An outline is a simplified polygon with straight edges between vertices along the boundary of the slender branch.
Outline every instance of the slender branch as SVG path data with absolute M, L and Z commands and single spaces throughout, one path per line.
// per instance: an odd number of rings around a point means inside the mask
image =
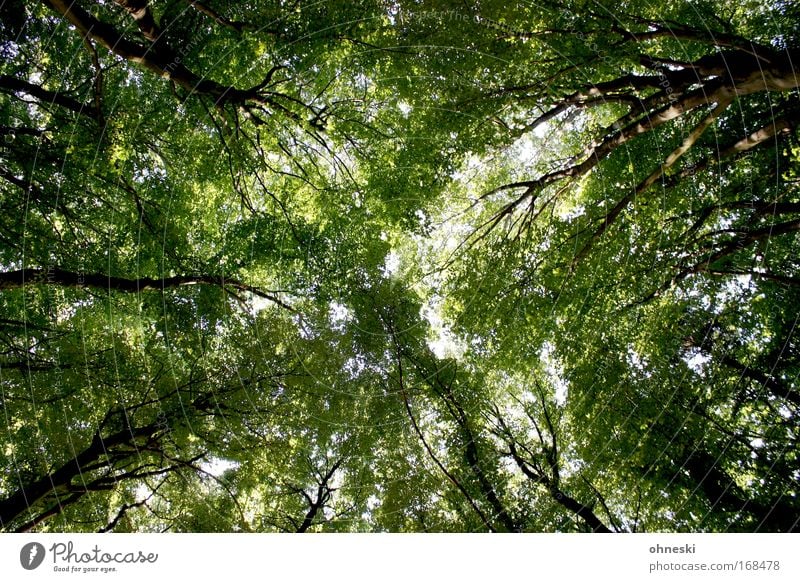
M 221 15 L 204 3 L 196 0 L 185 0 L 190 6 L 199 12 L 211 18 L 219 24 L 240 33 L 246 30 L 253 30 L 255 27 L 246 22 L 233 21 Z
M 595 231 L 590 238 L 575 256 L 573 262 L 573 267 L 583 259 L 603 234 L 616 220 L 628 205 L 638 196 L 642 194 L 648 189 L 686 153 L 697 141 L 707 129 L 731 103 L 733 99 L 728 99 L 718 103 L 695 127 L 679 146 L 668 155 L 663 163 L 631 191 L 622 198 L 606 216 L 602 223 Z
M 401 352 L 393 327 L 390 324 L 389 329 L 394 349 L 396 362 L 398 369 L 398 383 L 405 408 L 413 429 L 415 433 L 422 443 L 428 455 L 447 478 L 462 494 L 490 532 L 495 532 L 496 530 L 491 522 L 479 507 L 471 495 L 455 476 L 442 464 L 425 438 L 413 414 L 405 386 L 404 375 Z
M 106 533 L 113 530 L 124 516 L 126 515 L 129 510 L 144 506 L 145 506 L 149 497 L 138 502 L 122 505 L 116 515 L 109 523 L 98 530 L 98 533 Z

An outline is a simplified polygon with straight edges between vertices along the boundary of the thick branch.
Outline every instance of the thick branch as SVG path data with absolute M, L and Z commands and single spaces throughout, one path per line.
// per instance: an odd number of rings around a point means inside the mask
M 29 531 L 50 517 L 57 515 L 63 511 L 63 508 L 76 502 L 82 498 L 88 491 L 82 491 L 73 493 L 66 497 L 59 500 L 48 508 L 37 515 L 32 519 L 25 523 L 15 529 L 15 533 L 24 533 Z M 0 522 L 0 527 L 2 527 L 2 522 Z
M 785 399 L 796 405 L 800 405 L 800 393 L 793 388 L 772 375 L 764 373 L 759 370 L 754 368 L 739 361 L 728 353 L 724 353 L 720 358 L 720 362 L 724 365 L 737 371 L 741 377 L 747 378 L 759 384 L 777 398 Z M 689 345 L 705 353 L 710 356 L 715 357 L 707 338 L 703 338 L 703 341 L 699 342 L 690 337 Z
M 747 512 L 757 518 L 759 530 L 779 532 L 791 532 L 796 525 L 796 508 L 782 499 L 764 501 L 747 499 L 741 489 L 723 468 L 718 458 L 703 450 L 694 450 L 683 463 L 695 485 L 694 491 L 701 491 L 714 509 L 738 513 Z
M 125 429 L 105 437 L 101 436 L 99 432 L 95 434 L 91 442 L 86 448 L 53 472 L 38 479 L 14 492 L 8 497 L 0 501 L 0 527 L 4 527 L 27 511 L 35 504 L 48 495 L 70 484 L 74 478 L 84 473 L 86 468 L 106 454 L 108 450 L 112 449 L 121 445 L 132 443 L 138 438 L 153 436 L 158 430 L 158 426 L 152 425 L 146 427 Z M 57 506 L 60 512 L 66 500 L 62 500 Z
M 705 116 L 675 150 L 668 155 L 663 163 L 646 178 L 633 190 L 624 196 L 606 216 L 601 224 L 592 235 L 590 239 L 576 255 L 572 265 L 579 263 L 588 253 L 594 245 L 634 199 L 645 192 L 675 164 L 697 141 L 707 129 L 731 103 L 731 99 L 718 103 L 709 114 Z
M 31 96 L 43 103 L 58 105 L 76 113 L 90 117 L 94 117 L 93 110 L 90 106 L 85 105 L 70 97 L 62 92 L 48 90 L 38 85 L 24 81 L 8 75 L 0 75 L 0 92 L 12 95 L 18 93 L 23 93 Z
M 317 515 L 325 506 L 331 496 L 332 490 L 329 484 L 330 480 L 341 465 L 343 459 L 339 459 L 326 474 L 322 476 L 318 483 L 316 498 L 312 500 L 305 491 L 301 491 L 309 502 L 309 509 L 306 514 L 302 523 L 296 528 L 296 533 L 304 533 L 312 526 Z
M 595 533 L 613 533 L 597 516 L 590 507 L 583 504 L 566 494 L 557 486 L 552 481 L 545 473 L 533 470 L 530 464 L 525 461 L 519 453 L 513 440 L 509 437 L 508 443 L 512 457 L 522 472 L 530 479 L 536 483 L 547 487 L 551 497 L 558 503 L 581 518 L 591 529 Z
M 85 37 L 91 38 L 116 55 L 142 66 L 161 77 L 172 81 L 189 92 L 210 96 L 218 103 L 231 103 L 244 106 L 247 102 L 265 106 L 273 106 L 291 115 L 289 111 L 260 94 L 261 85 L 244 91 L 231 86 L 226 86 L 192 72 L 182 63 L 183 57 L 159 41 L 159 47 L 147 46 L 133 42 L 127 39 L 113 26 L 97 19 L 74 2 L 67 0 L 43 0 L 44 3 L 63 16 Z M 120 3 L 130 5 L 136 14 L 142 14 L 142 18 L 137 20 L 146 36 L 154 36 L 158 39 L 157 28 L 151 28 L 152 15 L 148 17 L 149 11 L 140 12 L 141 6 L 147 3 L 136 1 Z
M 154 43 L 158 41 L 161 35 L 161 31 L 155 20 L 149 7 L 147 0 L 114 0 L 116 4 L 122 7 L 134 20 L 145 38 Z
M 776 224 L 772 224 L 746 232 L 730 241 L 722 248 L 712 254 L 689 269 L 687 274 L 693 272 L 699 272 L 713 267 L 714 263 L 719 260 L 735 253 L 748 247 L 754 243 L 765 238 L 770 238 L 781 235 L 796 232 L 800 230 L 800 220 L 794 220 Z
M 437 374 L 424 374 L 427 380 L 438 385 L 438 391 L 448 406 L 452 405 L 453 411 L 452 415 L 458 426 L 465 441 L 464 450 L 464 458 L 475 476 L 484 496 L 491 506 L 496 516 L 505 529 L 510 532 L 516 531 L 517 527 L 510 515 L 503 505 L 495 489 L 482 468 L 476 438 L 471 428 L 465 411 L 453 394 L 450 386 L 444 385 Z
M 584 505 L 557 488 L 553 488 L 550 492 L 552 498 L 561 505 L 581 518 L 591 529 L 595 533 L 613 533 L 597 516 L 593 511 L 591 507 Z
M 769 272 L 749 271 L 730 270 L 707 268 L 703 271 L 712 275 L 733 276 L 748 276 L 757 279 L 761 279 L 778 282 L 784 285 L 795 287 L 800 287 L 800 278 L 792 277 Z
M 274 295 L 247 284 L 221 277 L 207 276 L 176 276 L 157 279 L 146 277 L 130 279 L 99 274 L 81 274 L 57 268 L 45 269 L 29 268 L 0 274 L 0 292 L 10 289 L 21 288 L 27 285 L 54 285 L 73 288 L 95 288 L 128 293 L 135 293 L 152 290 L 161 290 L 193 285 L 211 285 L 245 291 L 269 300 L 287 310 L 294 311 L 294 309 Z
M 798 111 L 794 111 L 771 121 L 752 133 L 724 147 L 712 158 L 705 158 L 669 178 L 664 185 L 668 187 L 674 186 L 679 180 L 695 174 L 717 164 L 720 160 L 743 153 L 768 142 L 775 140 L 778 135 L 790 133 L 798 124 Z
M 415 433 L 422 443 L 428 455 L 447 478 L 463 495 L 484 524 L 491 532 L 495 532 L 496 530 L 490 521 L 477 504 L 471 495 L 463 485 L 443 464 L 438 458 L 424 436 L 414 416 L 405 387 L 404 371 L 401 352 L 393 326 L 389 324 L 390 336 L 392 340 L 398 371 L 398 383 L 405 408 L 413 429 Z M 385 324 L 389 323 L 383 320 Z
M 554 183 L 566 180 L 572 181 L 585 176 L 621 146 L 641 135 L 648 133 L 700 107 L 716 104 L 711 116 L 706 118 L 684 144 L 671 154 L 662 166 L 654 171 L 640 187 L 647 188 L 668 168 L 693 145 L 699 136 L 733 100 L 739 97 L 765 91 L 786 91 L 798 89 L 800 78 L 793 67 L 792 58 L 800 56 L 796 50 L 789 55 L 770 52 L 771 58 L 767 61 L 740 51 L 703 56 L 682 71 L 663 73 L 673 91 L 662 90 L 649 97 L 615 122 L 601 139 L 589 145 L 565 167 L 548 173 L 534 180 L 524 180 L 502 186 L 483 195 L 480 200 L 502 191 L 524 189 L 520 195 L 502 208 L 494 220 L 489 221 L 485 235 L 498 225 L 500 218 L 513 212 L 525 202 L 534 200 L 544 188 Z M 582 99 L 593 98 L 590 93 L 579 93 L 566 97 L 535 122 L 579 106 Z M 618 89 L 633 84 L 629 75 L 601 84 L 594 90 L 601 95 L 606 88 Z M 635 194 L 631 193 L 613 212 L 612 221 L 625 207 Z M 770 129 L 752 138 L 754 145 L 767 138 Z M 652 77 L 644 77 L 643 85 L 652 83 Z M 773 132 L 784 130 L 779 122 Z M 745 148 L 753 146 L 743 144 L 736 147 Z
M 705 258 L 692 265 L 684 267 L 678 267 L 679 271 L 675 276 L 665 282 L 645 297 L 629 305 L 631 306 L 644 304 L 659 296 L 679 281 L 684 279 L 693 274 L 699 273 L 724 274 L 728 269 L 718 267 L 713 264 L 724 258 L 729 257 L 763 239 L 784 234 L 800 231 L 800 219 L 777 224 L 770 225 L 744 233 L 725 244 L 722 248 L 715 251 Z M 768 276 L 762 278 L 780 280 L 777 276 Z M 791 283 L 791 280 L 783 282 Z
M 122 505 L 117 514 L 109 523 L 98 530 L 98 533 L 106 533 L 113 530 L 124 516 L 126 515 L 129 510 L 144 506 L 147 502 L 147 498 L 138 502 Z
M 551 476 L 547 474 L 533 457 L 530 462 L 523 457 L 519 450 L 517 441 L 510 429 L 496 408 L 495 415 L 501 429 L 499 435 L 508 445 L 510 455 L 523 474 L 535 483 L 546 488 L 553 499 L 558 503 L 581 518 L 591 529 L 595 533 L 613 533 L 597 516 L 590 507 L 583 504 L 566 494 L 561 489 L 556 455 L 557 451 L 555 433 L 548 413 L 546 417 L 546 422 L 551 433 L 552 445 L 550 452 L 546 455 L 551 472 Z M 536 429 L 543 446 L 545 446 L 543 437 L 536 425 Z M 522 446 L 527 451 L 527 447 Z
M 649 21 L 643 21 L 642 24 L 648 25 L 648 30 L 640 32 L 634 32 L 626 30 L 616 23 L 612 24 L 611 31 L 621 35 L 626 41 L 641 42 L 662 38 L 690 41 L 720 47 L 733 48 L 762 59 L 765 63 L 769 63 L 774 52 L 771 48 L 760 45 L 737 35 L 719 31 L 694 29 L 675 22 L 668 24 Z

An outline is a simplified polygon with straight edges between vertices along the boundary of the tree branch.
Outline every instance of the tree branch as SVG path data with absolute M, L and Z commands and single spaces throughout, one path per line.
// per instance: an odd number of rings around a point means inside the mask
M 487 517 L 479 507 L 471 495 L 456 477 L 442 464 L 425 438 L 413 414 L 405 386 L 401 351 L 396 336 L 393 326 L 388 322 L 384 320 L 384 324 L 388 324 L 389 332 L 393 345 L 395 358 L 398 369 L 398 379 L 399 391 L 403 399 L 406 412 L 410 420 L 413 430 L 422 443 L 428 455 L 447 478 L 462 494 L 490 532 L 496 532 L 495 528 Z
M 647 190 L 660 178 L 693 146 L 706 130 L 733 101 L 729 99 L 720 102 L 713 107 L 712 111 L 701 120 L 679 146 L 668 155 L 663 163 L 617 203 L 608 213 L 602 223 L 596 230 L 573 259 L 573 267 L 579 263 L 588 253 L 594 245 L 602 236 L 605 231 L 610 227 L 629 204 L 638 196 L 642 194 Z
M 23 288 L 27 285 L 56 285 L 69 288 L 94 288 L 127 293 L 135 293 L 196 285 L 212 285 L 224 288 L 228 287 L 249 293 L 269 300 L 282 308 L 292 312 L 297 311 L 270 292 L 238 281 L 212 276 L 175 276 L 158 279 L 146 277 L 132 279 L 95 274 L 85 274 L 68 271 L 58 268 L 40 269 L 36 267 L 0 273 L 0 292 L 11 289 Z
M 219 24 L 240 33 L 246 30 L 254 30 L 255 28 L 250 23 L 236 21 L 232 21 L 218 13 L 204 3 L 196 0 L 185 0 L 190 6 L 199 12 L 211 18 Z
M 58 105 L 76 113 L 92 118 L 96 118 L 92 108 L 79 102 L 62 91 L 50 91 L 38 85 L 24 81 L 8 75 L 0 75 L 0 92 L 12 95 L 19 93 L 23 93 L 32 96 L 42 103 Z
M 139 428 L 128 428 L 104 437 L 97 431 L 88 446 L 54 471 L 38 479 L 19 489 L 0 502 L 0 527 L 4 528 L 48 495 L 68 486 L 75 477 L 83 474 L 86 467 L 106 454 L 110 450 L 121 445 L 132 443 L 137 439 L 143 437 L 150 437 L 157 433 L 159 429 L 155 424 Z M 57 511 L 52 507 L 46 512 L 49 516 L 61 511 L 65 502 L 57 503 Z M 68 498 L 73 502 L 80 498 L 73 495 Z M 37 523 L 42 520 L 37 519 L 32 520 Z
M 151 41 L 151 45 L 143 45 L 129 40 L 113 26 L 98 19 L 70 0 L 41 0 L 47 5 L 69 21 L 84 38 L 91 38 L 111 52 L 124 59 L 140 65 L 162 78 L 167 79 L 191 93 L 212 97 L 217 105 L 231 104 L 245 109 L 257 106 L 274 109 L 299 122 L 303 121 L 298 115 L 275 99 L 282 98 L 293 100 L 291 96 L 275 92 L 264 92 L 264 83 L 248 89 L 240 89 L 213 81 L 188 69 L 183 63 L 184 55 L 173 50 L 165 44 L 145 2 L 139 0 L 115 1 L 126 9 L 136 20 L 146 38 Z M 312 107 L 302 103 L 304 108 L 314 111 Z

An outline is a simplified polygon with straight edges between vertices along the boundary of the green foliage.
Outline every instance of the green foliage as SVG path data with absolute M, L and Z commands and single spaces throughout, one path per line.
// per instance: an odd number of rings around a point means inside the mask
M 0 523 L 2 531 L 446 531 L 790 531 L 799 510 L 797 305 L 800 300 L 797 95 L 798 8 L 781 2 L 478 2 L 148 2 L 157 34 L 115 2 L 5 2 L 0 7 Z

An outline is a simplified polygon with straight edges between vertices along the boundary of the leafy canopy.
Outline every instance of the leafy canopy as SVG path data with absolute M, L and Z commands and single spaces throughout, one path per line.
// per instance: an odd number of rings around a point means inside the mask
M 4 531 L 792 531 L 800 514 L 798 448 L 800 256 L 798 6 L 782 2 L 548 0 L 534 3 L 379 0 L 298 2 L 15 0 L 0 5 L 0 528 Z

